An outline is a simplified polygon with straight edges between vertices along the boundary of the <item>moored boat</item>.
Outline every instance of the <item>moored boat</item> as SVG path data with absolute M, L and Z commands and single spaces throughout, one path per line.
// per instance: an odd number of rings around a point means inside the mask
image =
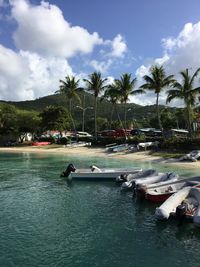
M 167 181 L 164 183 L 159 184 L 161 183 L 152 184 L 141 187 L 140 187 L 139 191 L 140 195 L 144 196 L 146 199 L 152 202 L 156 203 L 163 202 L 168 199 L 171 195 L 175 193 L 182 188 L 186 186 L 192 186 L 196 185 L 200 183 L 200 177 L 191 177 L 189 178 L 180 178 L 176 181 L 172 182 L 173 181 Z
M 134 181 L 134 186 L 136 189 L 136 191 L 139 191 L 141 187 L 142 188 L 146 187 L 152 184 L 160 183 L 160 186 L 163 183 L 173 182 L 178 180 L 179 176 L 179 175 L 172 172 L 169 172 L 165 173 L 158 173 L 158 175 L 148 177 L 144 178 L 136 179 Z
M 127 168 L 99 168 L 93 165 L 90 168 L 86 169 L 76 169 L 75 167 L 75 171 L 71 171 L 65 172 L 68 174 L 64 177 L 67 177 L 71 179 L 74 179 L 79 180 L 77 179 L 83 180 L 87 179 L 88 180 L 115 180 L 117 176 L 118 176 L 125 173 L 136 173 L 142 171 L 142 169 L 140 168 L 135 167 Z M 67 170 L 69 166 L 69 171 L 71 168 L 69 164 L 66 170 Z
M 142 172 L 128 174 L 122 175 L 116 178 L 117 181 L 119 181 L 119 179 L 124 180 L 124 181 L 121 186 L 122 190 L 129 190 L 133 189 L 133 188 L 135 184 L 135 180 L 137 179 L 150 177 L 158 175 L 158 172 L 154 169 L 147 169 L 149 170 L 140 171 Z
M 191 220 L 196 224 L 199 226 L 200 226 L 200 188 L 199 188 L 195 186 L 191 188 L 188 195 L 176 209 L 176 215 L 179 220 L 182 220 L 183 218 Z
M 181 204 L 182 202 L 187 196 L 191 188 L 190 186 L 185 186 L 187 187 L 184 187 L 172 195 L 159 207 L 157 207 L 155 213 L 155 217 L 160 220 L 167 220 L 170 216 L 171 214 L 175 214 L 177 206 Z

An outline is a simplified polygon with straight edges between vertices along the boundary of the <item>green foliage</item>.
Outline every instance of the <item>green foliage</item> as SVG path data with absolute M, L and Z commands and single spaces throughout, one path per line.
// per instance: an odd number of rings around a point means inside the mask
M 18 128 L 19 132 L 23 133 L 24 132 L 31 132 L 31 133 L 35 132 L 40 129 L 39 128 L 41 122 L 41 118 L 39 117 L 39 113 L 34 111 L 18 110 L 17 111 L 17 120 Z
M 129 136 L 128 139 L 128 143 L 134 144 L 138 144 L 140 142 L 145 142 L 146 140 L 145 135 L 141 135 L 137 136 Z
M 18 131 L 17 118 L 17 110 L 15 106 L 6 104 L 1 104 L 0 109 L 0 133 L 2 134 L 6 134 L 15 133 Z
M 68 144 L 70 141 L 70 139 L 66 137 L 61 137 L 58 141 L 59 144 L 64 145 Z
M 65 108 L 57 106 L 49 106 L 40 113 L 41 121 L 41 126 L 43 129 L 44 130 L 55 130 L 62 131 L 68 129 L 69 129 L 69 124 L 70 120 L 68 111 Z
M 186 108 L 187 114 L 186 118 L 187 122 L 187 127 L 190 134 L 190 136 L 192 132 L 193 112 L 193 106 L 194 108 L 196 102 L 197 96 L 199 96 L 200 91 L 200 87 L 198 87 L 194 88 L 194 85 L 195 79 L 198 75 L 200 71 L 199 67 L 192 76 L 193 77 L 190 77 L 188 69 L 185 70 L 180 72 L 182 78 L 182 82 L 180 84 L 178 81 L 174 82 L 173 87 L 173 89 L 169 90 L 168 89 L 168 94 L 166 102 L 171 102 L 171 100 L 175 99 L 179 99 L 183 100 L 184 103 Z
M 197 149 L 197 150 L 200 149 L 200 138 L 182 138 L 172 137 L 172 138 L 164 140 L 161 145 L 161 148 L 167 149 L 172 151 L 175 150 L 189 151 Z

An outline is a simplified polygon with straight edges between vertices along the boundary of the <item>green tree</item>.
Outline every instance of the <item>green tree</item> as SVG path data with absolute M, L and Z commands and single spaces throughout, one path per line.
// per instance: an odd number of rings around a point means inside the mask
M 86 84 L 86 88 L 88 91 L 93 93 L 94 97 L 94 127 L 95 137 L 97 140 L 97 98 L 99 97 L 100 93 L 104 91 L 107 87 L 106 83 L 107 79 L 108 78 L 105 78 L 103 79 L 100 72 L 95 72 L 89 75 L 89 79 L 83 79 Z
M 174 82 L 173 75 L 166 76 L 165 70 L 164 70 L 163 66 L 152 66 L 150 70 L 151 77 L 147 75 L 143 76 L 143 80 L 144 79 L 146 83 L 141 86 L 140 88 L 144 90 L 147 90 L 154 91 L 156 95 L 156 100 L 157 118 L 159 127 L 163 132 L 163 129 L 162 124 L 160 119 L 159 104 L 159 96 L 162 90 L 167 87 L 172 85 Z
M 41 126 L 43 129 L 44 130 L 57 130 L 61 132 L 64 130 L 68 129 L 70 124 L 69 122 L 70 120 L 70 116 L 68 112 L 64 107 L 60 106 L 49 106 L 45 108 L 39 115 L 41 118 Z
M 121 79 L 115 79 L 115 84 L 118 91 L 120 102 L 124 104 L 124 123 L 125 129 L 127 128 L 126 121 L 127 112 L 127 108 L 126 105 L 129 100 L 129 96 L 143 93 L 143 90 L 141 89 L 133 90 L 136 82 L 136 78 L 132 79 L 131 74 L 125 73 L 119 78 Z
M 168 89 L 168 94 L 166 102 L 168 103 L 172 100 L 176 98 L 183 100 L 186 108 L 187 118 L 187 125 L 190 136 L 192 133 L 192 124 L 193 108 L 195 105 L 196 99 L 200 92 L 200 87 L 195 87 L 194 85 L 195 79 L 198 75 L 200 71 L 199 67 L 191 77 L 187 68 L 186 70 L 180 72 L 180 73 L 182 77 L 182 82 L 175 81 L 173 84 L 173 89 L 169 90 Z
M 17 109 L 15 106 L 7 104 L 2 104 L 0 107 L 0 133 L 4 135 L 7 134 L 5 135 L 13 134 L 13 135 L 18 133 L 17 115 Z
M 72 101 L 76 99 L 79 103 L 80 102 L 80 98 L 78 93 L 81 89 L 79 86 L 79 78 L 77 81 L 76 78 L 73 76 L 66 76 L 64 81 L 62 80 L 60 80 L 61 85 L 60 86 L 59 90 L 55 92 L 58 93 L 63 94 L 69 101 L 69 109 L 71 121 L 74 129 L 75 131 L 75 125 L 74 120 L 72 114 Z
M 21 143 L 24 139 L 25 135 L 29 132 L 33 135 L 39 132 L 40 130 L 41 118 L 39 117 L 39 113 L 34 111 L 18 110 L 17 113 L 17 121 L 19 136 L 21 140 Z
M 118 119 L 120 123 L 122 128 L 124 128 L 123 127 L 118 110 L 117 109 L 117 103 L 118 103 L 120 99 L 120 95 L 117 87 L 115 83 L 114 83 L 110 85 L 109 85 L 107 89 L 106 89 L 102 98 L 102 100 L 106 99 L 108 101 L 112 104 L 112 106 L 110 114 L 110 129 L 112 129 L 113 121 L 113 115 L 114 111 L 116 111 L 118 118 Z

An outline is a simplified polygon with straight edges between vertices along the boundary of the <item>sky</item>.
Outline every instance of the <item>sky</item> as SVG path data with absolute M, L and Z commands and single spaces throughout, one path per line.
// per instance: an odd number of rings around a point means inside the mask
M 59 88 L 60 82 L 68 75 L 73 75 L 80 79 L 85 78 L 94 71 L 99 71 L 110 82 L 119 77 L 124 73 L 130 73 L 137 81 L 136 87 L 140 86 L 143 82 L 142 76 L 149 74 L 150 67 L 156 64 L 164 66 L 167 74 L 175 74 L 177 79 L 181 78 L 179 72 L 187 68 L 193 73 L 200 65 L 200 0 L 194 0 L 101 0 L 51 0 L 47 1 L 29 0 L 0 0 L 0 100 L 6 100 L 17 101 L 34 99 L 55 93 Z M 143 105 L 155 104 L 155 96 L 152 92 L 133 97 L 129 101 Z M 166 95 L 162 93 L 160 99 L 160 103 L 165 104 Z M 172 105 L 181 105 L 180 101 L 174 101 Z

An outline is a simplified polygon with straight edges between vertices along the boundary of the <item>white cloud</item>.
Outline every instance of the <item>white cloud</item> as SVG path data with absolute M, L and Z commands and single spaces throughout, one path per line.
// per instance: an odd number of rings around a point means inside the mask
M 123 37 L 119 34 L 111 41 L 109 40 L 105 41 L 105 44 L 109 45 L 110 47 L 111 45 L 111 49 L 112 51 L 111 52 L 107 54 L 109 56 L 118 58 L 119 57 L 124 57 L 124 56 L 127 51 L 127 46 L 125 41 Z
M 90 61 L 89 65 L 92 67 L 97 71 L 102 73 L 106 73 L 112 64 L 114 62 L 110 59 L 106 61 L 100 61 L 102 62 L 95 60 Z
M 18 26 L 13 36 L 15 43 L 19 49 L 26 50 L 44 55 L 59 56 L 68 58 L 73 56 L 77 53 L 81 53 L 86 54 L 92 52 L 95 45 L 103 44 L 103 41 L 96 32 L 91 34 L 84 28 L 77 26 L 71 26 L 64 18 L 61 10 L 57 6 L 48 4 L 48 2 L 42 1 L 40 5 L 34 6 L 24 0 L 11 0 L 12 10 L 12 18 L 17 21 Z
M 62 59 L 54 58 L 46 59 L 39 56 L 26 51 L 21 51 L 18 53 L 14 52 L 11 50 L 0 45 L 0 98 L 6 100 L 24 100 L 37 98 L 43 96 L 54 93 L 59 87 L 59 80 L 65 77 L 67 73 L 72 75 L 72 71 L 66 60 Z
M 192 74 L 200 66 L 200 22 L 195 24 L 189 23 L 185 24 L 182 30 L 177 37 L 171 37 L 162 39 L 163 51 L 163 57 L 154 59 L 149 63 L 138 68 L 136 72 L 136 75 L 138 79 L 138 85 L 141 85 L 143 83 L 142 78 L 144 75 L 148 74 L 150 69 L 151 65 L 156 64 L 163 65 L 168 75 L 174 74 L 177 79 L 180 79 L 179 72 L 187 68 L 189 68 Z M 152 104 L 155 102 L 155 95 L 151 93 L 147 93 L 145 96 L 145 100 L 144 104 L 149 103 L 150 99 Z M 165 104 L 166 96 L 163 92 L 160 98 L 160 103 Z M 182 105 L 182 101 L 175 101 L 170 104 L 172 105 Z M 136 102 L 139 103 L 140 101 L 140 96 L 136 97 Z
M 71 26 L 64 18 L 61 10 L 56 5 L 51 5 L 47 2 L 43 1 L 38 5 L 33 5 L 27 0 L 10 0 L 11 13 L 11 17 L 16 23 L 17 27 L 13 34 L 13 38 L 18 51 L 11 50 L 0 44 L 0 99 L 7 100 L 27 100 L 33 99 L 54 93 L 59 87 L 59 80 L 68 75 L 73 75 L 73 71 L 68 62 L 67 59 L 76 55 L 86 54 L 91 53 L 96 45 L 101 45 L 105 48 L 108 45 L 113 48 L 113 56 L 121 56 L 124 50 L 122 37 L 118 36 L 112 41 L 103 41 L 96 32 L 91 34 L 85 29 L 79 26 Z M 112 64 L 112 59 L 108 58 L 104 61 L 93 60 L 90 64 L 94 69 L 106 73 Z M 76 73 L 76 77 L 83 77 L 82 73 Z M 5 1 L 0 0 L 0 7 Z M 84 78 L 88 75 L 84 73 Z

